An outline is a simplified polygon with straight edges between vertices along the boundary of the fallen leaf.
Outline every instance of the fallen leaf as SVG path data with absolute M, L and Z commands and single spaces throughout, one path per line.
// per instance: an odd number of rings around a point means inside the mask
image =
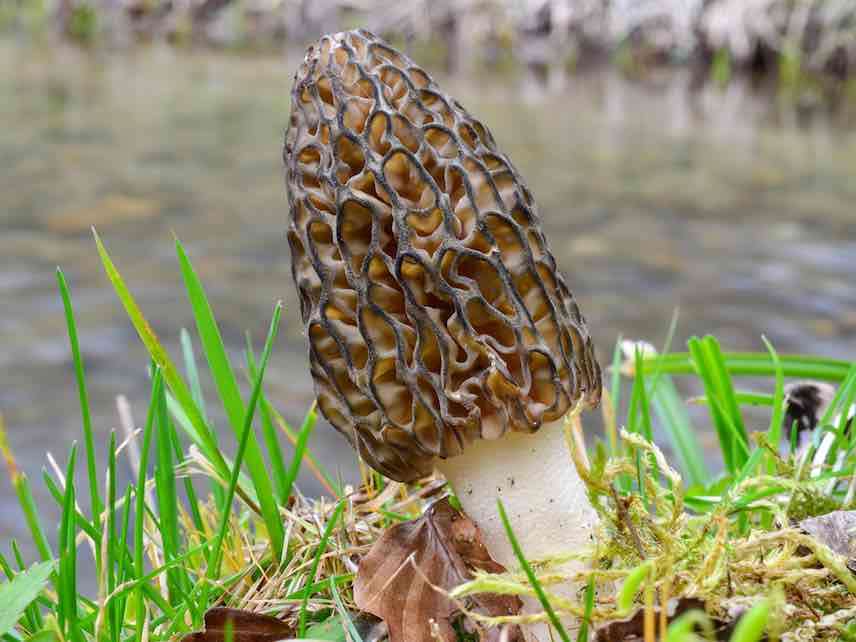
M 388 625 L 390 642 L 435 642 L 431 622 L 443 641 L 452 642 L 457 638 L 451 624 L 459 608 L 447 597 L 446 592 L 470 579 L 475 569 L 502 573 L 505 569 L 490 557 L 477 526 L 445 498 L 435 503 L 418 519 L 398 524 L 387 529 L 360 562 L 354 585 L 354 599 L 358 607 L 383 619 Z M 490 616 L 517 614 L 522 605 L 516 596 L 480 595 L 467 599 L 466 608 Z M 500 640 L 500 628 L 481 629 L 478 636 L 484 641 Z M 518 627 L 510 627 L 507 640 L 512 641 L 524 639 Z
M 800 529 L 828 547 L 834 552 L 847 558 L 847 565 L 852 571 L 856 570 L 856 511 L 834 511 L 824 515 L 810 518 L 800 521 L 798 525 Z
M 224 642 L 227 626 L 231 622 L 233 642 L 274 642 L 292 637 L 294 631 L 293 627 L 274 617 L 237 609 L 218 607 L 207 610 L 204 617 L 204 630 L 190 633 L 182 638 L 182 642 Z
M 625 619 L 612 621 L 599 627 L 595 632 L 595 642 L 645 642 L 644 623 L 645 608 L 639 608 L 632 615 Z M 671 623 L 675 619 L 681 615 L 693 610 L 705 611 L 705 605 L 702 600 L 695 598 L 680 598 L 669 600 L 667 608 L 667 622 Z M 711 619 L 715 631 L 717 640 L 727 640 L 732 628 L 719 620 Z M 654 614 L 655 622 L 659 621 L 660 613 L 659 608 L 654 608 Z

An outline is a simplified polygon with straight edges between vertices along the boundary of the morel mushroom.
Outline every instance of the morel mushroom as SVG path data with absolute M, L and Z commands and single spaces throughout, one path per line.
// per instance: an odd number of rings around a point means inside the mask
M 440 89 L 423 69 L 370 33 L 361 30 L 326 36 L 310 48 L 295 77 L 284 155 L 291 219 L 287 233 L 309 350 L 311 368 L 321 413 L 350 441 L 369 465 L 394 480 L 410 482 L 439 469 L 453 486 L 467 514 L 479 524 L 494 558 L 507 567 L 516 564 L 496 514 L 496 497 L 503 500 L 528 556 L 537 557 L 571 551 L 588 542 L 595 517 L 566 448 L 561 422 L 567 411 L 578 404 L 597 405 L 601 389 L 600 372 L 585 323 L 545 241 L 532 195 L 486 127 Z

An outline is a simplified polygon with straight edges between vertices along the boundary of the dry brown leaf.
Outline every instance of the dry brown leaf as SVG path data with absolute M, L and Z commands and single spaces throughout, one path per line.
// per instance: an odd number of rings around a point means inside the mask
M 646 642 L 644 627 L 645 608 L 639 608 L 625 619 L 611 621 L 597 628 L 594 637 L 595 642 Z M 666 620 L 669 624 L 679 616 L 692 610 L 705 611 L 705 603 L 697 598 L 682 597 L 670 600 L 667 605 Z M 718 642 L 723 642 L 730 639 L 736 620 L 730 623 L 714 618 L 710 618 L 715 638 Z M 654 610 L 654 622 L 660 621 L 660 609 L 655 606 Z
M 237 609 L 219 607 L 208 610 L 204 617 L 204 630 L 191 633 L 183 637 L 181 642 L 224 642 L 227 624 L 231 621 L 233 642 L 274 642 L 291 637 L 294 632 L 293 627 L 278 619 L 270 616 Z
M 644 618 L 645 612 L 644 608 L 639 608 L 631 615 L 625 619 L 612 621 L 596 629 L 595 634 L 595 642 L 644 642 L 645 638 L 644 631 Z M 678 600 L 672 600 L 669 604 L 669 610 L 667 617 L 669 622 L 680 615 L 690 610 L 696 609 L 704 611 L 704 603 L 700 600 L 693 598 L 682 598 Z M 655 621 L 659 621 L 659 609 L 655 609 Z
M 848 566 L 853 566 L 856 559 L 856 511 L 845 511 L 839 510 L 820 516 L 806 519 L 799 522 L 799 527 L 804 531 L 837 553 L 848 558 Z
M 360 563 L 354 586 L 354 598 L 358 607 L 382 618 L 389 628 L 390 642 L 435 642 L 431 621 L 443 641 L 452 642 L 456 639 L 451 623 L 458 609 L 445 593 L 471 578 L 471 571 L 477 569 L 493 572 L 504 572 L 504 568 L 490 557 L 476 525 L 462 513 L 454 509 L 446 498 L 434 503 L 419 519 L 395 525 L 387 529 Z M 522 605 L 516 596 L 480 595 L 466 601 L 467 609 L 493 616 L 517 614 Z M 480 630 L 480 640 L 492 642 L 500 638 L 500 628 Z M 522 633 L 514 626 L 507 640 L 522 640 Z

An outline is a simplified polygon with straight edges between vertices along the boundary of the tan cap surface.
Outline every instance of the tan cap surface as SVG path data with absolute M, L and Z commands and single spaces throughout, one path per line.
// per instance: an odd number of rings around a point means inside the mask
M 324 37 L 309 50 L 295 77 L 284 155 L 291 218 L 288 232 L 294 280 L 298 288 L 319 407 L 326 418 L 352 442 L 367 463 L 391 479 L 409 482 L 433 471 L 435 457 L 454 457 L 477 438 L 497 439 L 508 431 L 533 432 L 544 422 L 558 419 L 580 398 L 593 407 L 600 400 L 601 378 L 586 325 L 547 245 L 531 193 L 485 127 L 408 58 L 366 31 L 352 31 Z

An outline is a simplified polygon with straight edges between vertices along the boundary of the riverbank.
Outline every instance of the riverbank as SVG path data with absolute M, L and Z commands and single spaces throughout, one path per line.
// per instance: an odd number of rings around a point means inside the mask
M 443 61 L 449 70 L 485 65 L 494 67 L 512 64 L 570 68 L 608 63 L 634 73 L 658 66 L 687 66 L 725 83 L 735 72 L 772 76 L 788 87 L 810 76 L 837 83 L 851 77 L 856 69 L 856 5 L 846 0 L 813 0 L 805 3 L 788 0 L 660 0 L 645 2 L 550 0 L 450 0 L 438 3 L 425 0 L 390 5 L 382 0 L 341 1 L 279 0 L 264 3 L 256 0 L 132 0 L 122 3 L 105 0 L 34 0 L 30 2 L 5 3 L 0 10 L 0 29 L 23 38 L 62 39 L 88 45 L 125 48 L 143 42 L 166 41 L 182 47 L 199 45 L 243 49 L 301 49 L 319 34 L 362 25 L 405 49 L 420 49 L 418 59 Z

